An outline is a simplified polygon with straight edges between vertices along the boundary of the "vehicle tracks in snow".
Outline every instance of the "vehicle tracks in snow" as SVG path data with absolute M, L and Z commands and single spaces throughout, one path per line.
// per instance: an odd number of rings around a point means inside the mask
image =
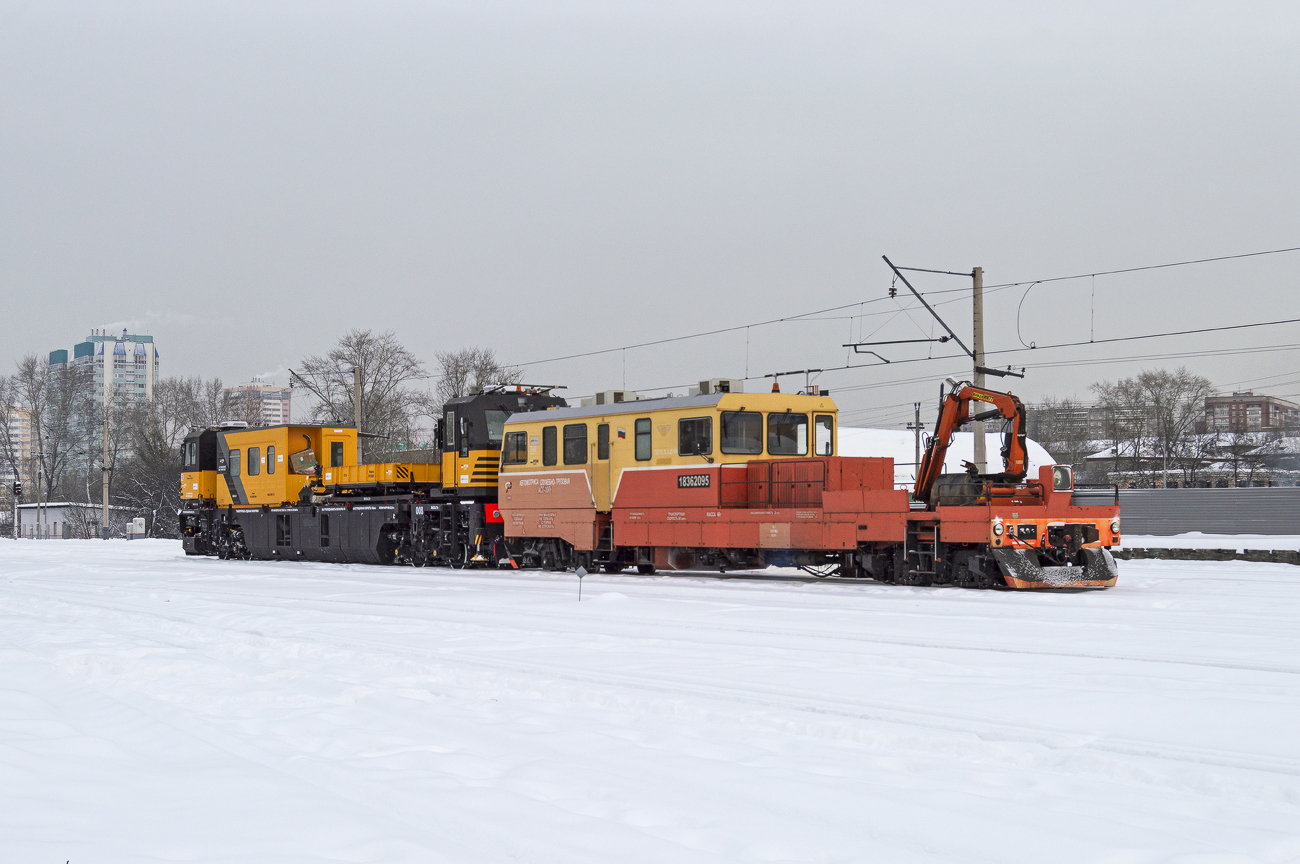
M 1101 757 L 1139 757 L 1189 765 L 1236 769 L 1290 777 L 1300 776 L 1300 761 L 1211 748 L 1196 748 L 1017 723 L 882 701 L 833 699 L 787 687 L 762 686 L 712 678 L 686 678 L 658 673 L 618 674 L 550 662 L 532 662 L 504 658 L 462 648 L 432 650 L 320 631 L 321 622 L 296 622 L 292 635 L 271 634 L 232 623 L 223 626 L 212 623 L 212 610 L 152 609 L 141 603 L 115 604 L 93 598 L 27 589 L 16 591 L 36 600 L 54 600 L 75 609 L 77 605 L 130 621 L 134 638 L 147 638 L 170 648 L 195 650 L 195 635 L 206 636 L 198 645 L 218 648 L 234 639 L 262 644 L 263 662 L 272 665 L 307 654 L 322 660 L 341 650 L 371 657 L 367 668 L 396 661 L 413 665 L 413 671 L 436 680 L 458 679 L 466 666 L 493 676 L 470 684 L 475 688 L 521 698 L 560 699 L 620 710 L 656 710 L 655 701 L 685 697 L 718 706 L 698 718 L 706 720 L 715 712 L 731 716 L 723 721 L 789 728 L 789 715 L 819 718 L 809 723 L 883 724 L 897 731 L 886 735 L 892 747 L 909 740 L 911 747 L 979 761 L 1025 760 L 1025 753 L 999 753 L 1000 744 L 1029 745 L 1060 753 L 1086 753 Z M 844 640 L 967 653 L 969 646 L 872 639 L 864 637 L 728 626 L 723 631 L 796 640 Z M 967 744 L 916 740 L 917 729 L 970 738 Z M 374 611 L 345 613 L 301 607 L 296 611 L 336 616 L 339 620 L 374 617 Z M 880 730 L 855 727 L 848 736 L 868 745 L 881 735 Z M 1294 800 L 1295 789 L 1257 789 L 1259 798 Z M 158 621 L 185 629 L 184 638 L 164 641 L 167 628 Z M 671 621 L 667 626 L 699 632 L 720 629 Z M 665 622 L 644 619 L 620 620 L 641 627 L 665 627 Z M 1152 771 L 1132 768 L 1136 782 L 1152 782 Z M 548 619 L 571 623 L 586 620 L 577 615 L 547 615 Z M 1096 766 L 1103 773 L 1124 772 L 1124 765 L 1118 763 Z M 1062 654 L 1066 656 L 1108 660 L 1131 658 Z M 663 705 L 658 709 L 681 713 L 680 705 Z M 843 737 L 844 731 L 822 730 L 824 734 Z M 256 609 L 256 602 L 235 604 Z M 783 717 L 754 712 L 783 712 Z M 672 637 L 655 637 L 664 641 L 683 641 Z M 645 640 L 645 636 L 614 637 Z M 652 694 L 629 698 L 628 693 Z M 404 620 L 426 623 L 419 617 Z

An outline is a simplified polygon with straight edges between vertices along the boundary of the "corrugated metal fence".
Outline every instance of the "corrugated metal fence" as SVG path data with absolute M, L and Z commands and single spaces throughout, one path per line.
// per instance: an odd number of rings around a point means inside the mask
M 1198 488 L 1157 490 L 1120 490 L 1121 516 L 1124 534 L 1170 535 L 1193 531 L 1228 534 L 1300 534 L 1300 487 L 1251 488 Z

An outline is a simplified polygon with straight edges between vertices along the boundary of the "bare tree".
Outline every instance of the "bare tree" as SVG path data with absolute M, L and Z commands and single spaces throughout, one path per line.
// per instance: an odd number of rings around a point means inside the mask
M 298 371 L 292 373 L 293 386 L 312 395 L 316 401 L 311 416 L 317 422 L 352 423 L 354 416 L 353 367 L 362 368 L 362 394 L 361 399 L 362 431 L 389 439 L 388 447 L 394 442 L 410 442 L 415 436 L 416 418 L 423 412 L 424 402 L 423 394 L 413 388 L 410 383 L 426 377 L 424 365 L 389 332 L 375 334 L 368 330 L 351 330 L 343 336 L 335 347 L 325 356 L 311 356 L 304 359 Z
M 1139 390 L 1128 380 L 1115 383 L 1101 382 L 1093 384 L 1091 389 L 1097 395 L 1102 421 L 1101 426 L 1103 437 L 1112 453 L 1111 470 L 1113 480 L 1132 486 L 1132 478 L 1142 474 L 1146 464 L 1143 456 L 1150 451 L 1148 412 Z
M 66 365 L 51 366 L 34 355 L 26 355 L 19 363 L 11 382 L 11 394 L 29 413 L 36 466 L 47 498 L 60 484 L 65 473 L 75 457 L 85 455 L 86 419 L 90 414 L 91 380 L 86 368 Z
M 131 515 L 143 515 L 148 518 L 149 530 L 152 536 L 175 536 L 177 529 L 176 510 L 180 507 L 179 479 L 181 468 L 180 447 L 185 437 L 193 429 L 216 424 L 228 414 L 220 379 L 170 377 L 156 381 L 152 401 L 131 403 L 120 425 L 129 432 L 129 456 L 114 483 L 114 501 L 130 508 Z
M 436 354 L 440 372 L 436 393 L 439 406 L 450 399 L 473 394 L 493 385 L 518 383 L 522 374 L 522 368 L 503 364 L 497 359 L 493 350 L 474 347 L 454 352 L 440 352 Z
M 0 375 L 0 460 L 16 479 L 22 475 L 20 461 L 22 449 L 21 443 L 15 436 L 15 428 L 21 410 L 14 387 L 10 378 Z
M 1146 471 L 1153 486 L 1157 474 L 1163 486 L 1168 486 L 1170 466 L 1179 469 L 1181 461 L 1184 472 L 1193 475 L 1209 454 L 1200 451 L 1195 436 L 1196 423 L 1204 417 L 1204 401 L 1213 391 L 1212 382 L 1181 367 L 1176 370 L 1147 370 L 1132 378 L 1124 379 L 1114 384 L 1103 382 L 1093 386 L 1106 413 L 1109 437 L 1114 441 L 1118 464 L 1120 452 L 1127 453 L 1133 461 L 1133 470 Z
M 1028 434 L 1046 448 L 1056 460 L 1075 466 L 1077 476 L 1081 473 L 1085 458 L 1093 451 L 1093 442 L 1089 434 L 1087 407 L 1075 399 L 1047 397 L 1039 404 L 1031 407 L 1028 413 Z

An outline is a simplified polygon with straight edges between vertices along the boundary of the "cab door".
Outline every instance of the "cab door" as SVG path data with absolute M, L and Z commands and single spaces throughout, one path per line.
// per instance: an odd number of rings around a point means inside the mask
M 595 509 L 599 512 L 609 512 L 611 495 L 610 480 L 610 446 L 609 437 L 610 427 L 608 423 L 599 423 L 596 428 L 596 440 L 591 446 L 591 458 L 589 462 L 589 478 L 595 503 Z
M 345 438 L 333 436 L 327 433 L 323 435 L 322 452 L 319 457 L 322 467 L 324 481 L 328 484 L 337 482 L 339 478 L 338 468 L 345 467 L 348 463 L 346 450 L 347 442 Z

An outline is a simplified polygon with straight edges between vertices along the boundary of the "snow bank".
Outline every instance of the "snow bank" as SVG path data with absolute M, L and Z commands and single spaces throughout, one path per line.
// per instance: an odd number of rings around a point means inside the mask
M 656 862 L 1206 862 L 1295 860 L 1300 853 L 1300 662 L 1294 623 L 1300 613 L 1298 568 L 1242 562 L 1121 562 L 1121 587 L 1103 593 L 1029 594 L 816 583 L 588 575 L 579 606 L 575 576 L 185 559 L 176 542 L 0 541 L 0 859 L 18 862 Z
M 1124 546 L 1132 548 L 1168 548 L 1225 549 L 1300 550 L 1300 535 L 1272 535 L 1250 534 L 1234 535 L 1189 532 L 1170 536 L 1123 534 Z

